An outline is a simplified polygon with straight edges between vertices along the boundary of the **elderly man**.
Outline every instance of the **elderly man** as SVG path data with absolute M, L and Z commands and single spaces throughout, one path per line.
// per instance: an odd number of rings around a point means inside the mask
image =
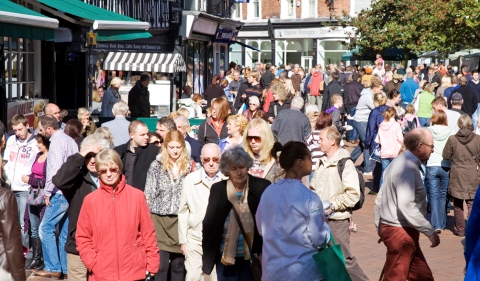
M 375 213 L 375 223 L 378 229 L 378 233 L 387 248 L 387 257 L 384 269 L 383 281 L 396 280 L 435 280 L 419 245 L 419 233 L 425 234 L 431 242 L 431 248 L 440 245 L 440 238 L 426 218 L 427 212 L 426 191 L 422 179 L 422 170 L 421 165 L 427 161 L 433 151 L 433 136 L 429 130 L 422 128 L 418 128 L 413 130 L 405 136 L 404 143 L 406 150 L 392 161 L 384 173 L 382 187 L 376 198 Z
M 178 216 L 179 241 L 183 253 L 186 257 L 185 266 L 187 272 L 186 281 L 197 280 L 203 280 L 202 267 L 202 222 L 207 208 L 211 185 L 227 178 L 219 171 L 219 163 L 221 156 L 220 148 L 217 144 L 209 143 L 204 146 L 201 152 L 201 159 L 204 167 L 190 174 L 185 178 L 182 191 Z M 210 280 L 216 280 L 216 272 L 214 269 L 210 276 Z
M 122 161 L 123 167 L 122 173 L 124 173 L 127 184 L 144 191 L 148 171 L 151 164 L 159 153 L 159 148 L 152 143 L 148 143 L 148 127 L 143 121 L 135 120 L 130 123 L 128 130 L 131 139 L 126 143 L 116 147 L 114 149 L 120 156 Z
M 114 145 L 117 146 L 124 144 L 130 140 L 128 129 L 130 122 L 126 118 L 129 112 L 129 108 L 126 102 L 122 100 L 120 100 L 113 105 L 112 112 L 115 117 L 115 119 L 102 124 L 101 127 L 105 127 L 109 128 L 112 133 L 114 140 Z
M 334 238 L 337 244 L 340 244 L 346 261 L 346 268 L 352 280 L 369 280 L 360 267 L 352 253 L 350 247 L 350 227 L 349 219 L 351 216 L 351 210 L 360 199 L 360 186 L 357 172 L 354 163 L 350 158 L 350 154 L 347 150 L 340 147 L 341 135 L 336 128 L 332 126 L 321 130 L 319 144 L 320 149 L 325 155 L 320 158 L 310 185 L 322 200 L 330 200 L 330 207 L 324 212 L 329 215 L 328 222 Z M 342 175 L 339 175 L 339 167 L 342 162 L 344 167 Z
M 292 99 L 291 108 L 280 111 L 274 120 L 271 128 L 274 134 L 278 139 L 279 142 L 283 145 L 290 141 L 298 141 L 305 142 L 306 138 L 307 138 L 311 131 L 311 127 L 309 119 L 305 114 L 300 111 L 304 105 L 303 97 L 297 96 Z
M 69 219 L 68 228 L 68 235 L 65 249 L 67 253 L 68 271 L 68 280 L 72 280 L 83 281 L 87 279 L 87 269 L 80 258 L 75 239 L 76 227 L 81 208 L 85 197 L 99 187 L 99 174 L 95 167 L 95 157 L 97 153 L 104 149 L 108 149 L 109 145 L 108 141 L 98 135 L 94 134 L 85 138 L 81 144 L 79 153 L 71 155 L 61 167 L 53 178 L 52 181 L 63 193 L 69 205 L 68 214 Z
M 48 115 L 39 117 L 39 133 L 50 140 L 50 145 L 46 163 L 46 181 L 44 191 L 45 203 L 47 207 L 39 228 L 39 234 L 41 241 L 45 267 L 44 270 L 34 270 L 34 274 L 39 276 L 51 278 L 59 278 L 63 275 L 67 275 L 67 262 L 66 253 L 64 249 L 67 237 L 68 219 L 67 211 L 69 206 L 67 201 L 61 190 L 53 183 L 52 178 L 66 161 L 69 156 L 78 152 L 78 147 L 77 143 L 60 129 L 58 120 L 51 116 Z M 57 239 L 55 233 L 58 226 L 60 233 L 57 246 Z
M 182 133 L 185 138 L 185 140 L 190 146 L 190 153 L 191 157 L 196 163 L 200 163 L 200 157 L 202 146 L 197 140 L 193 138 L 188 134 L 188 130 L 190 129 L 190 124 L 188 118 L 185 117 L 180 115 L 181 116 L 176 117 L 174 121 L 178 130 Z M 188 151 L 188 146 L 187 149 Z

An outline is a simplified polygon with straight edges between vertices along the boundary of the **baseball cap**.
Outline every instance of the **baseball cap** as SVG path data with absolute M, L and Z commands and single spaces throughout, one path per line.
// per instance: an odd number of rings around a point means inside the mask
M 463 98 L 462 94 L 458 92 L 454 92 L 453 94 L 452 92 L 451 99 L 453 101 L 459 101 L 463 100 Z

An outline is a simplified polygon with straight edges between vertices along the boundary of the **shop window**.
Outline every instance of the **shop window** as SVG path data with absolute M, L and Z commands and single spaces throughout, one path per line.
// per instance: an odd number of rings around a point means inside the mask
M 232 61 L 238 64 L 242 64 L 242 46 L 238 44 L 234 44 L 230 45 L 230 61 Z
M 340 64 L 342 54 L 343 54 L 348 51 L 347 46 L 340 41 L 336 40 L 331 40 L 333 41 L 321 41 L 319 45 L 318 52 L 318 62 L 323 65 L 328 64 Z
M 34 53 L 33 42 L 34 41 L 20 38 L 2 37 L 4 38 L 0 38 L 0 44 L 3 44 L 4 50 L 4 72 L 2 75 L 5 80 L 7 100 L 17 99 L 34 98 L 35 95 L 34 90 L 34 68 L 33 64 L 34 58 Z
M 185 76 L 186 85 L 193 88 L 193 93 L 198 93 L 203 94 L 204 90 L 206 86 L 206 81 L 204 73 L 205 71 L 206 61 L 205 63 L 206 53 L 205 46 L 204 42 L 190 40 L 188 44 L 186 52 L 186 59 L 187 67 L 186 71 Z
M 252 62 L 252 66 L 255 62 L 259 61 L 259 52 L 253 50 L 249 50 L 248 52 L 250 55 L 251 60 Z M 246 44 L 249 45 L 253 47 L 258 48 L 258 43 L 255 41 L 251 41 Z

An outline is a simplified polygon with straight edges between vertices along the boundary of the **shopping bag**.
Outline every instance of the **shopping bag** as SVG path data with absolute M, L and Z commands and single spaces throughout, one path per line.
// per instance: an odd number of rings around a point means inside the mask
M 333 236 L 334 235 L 330 235 L 331 239 L 331 245 L 328 245 L 325 243 L 324 247 L 320 249 L 317 253 L 312 256 L 318 268 L 326 281 L 352 281 L 346 269 L 346 264 L 342 250 L 340 245 L 335 243 Z
M 377 161 L 375 162 L 381 163 L 381 146 L 378 144 L 376 144 L 375 149 L 371 152 L 370 156 L 370 160 Z

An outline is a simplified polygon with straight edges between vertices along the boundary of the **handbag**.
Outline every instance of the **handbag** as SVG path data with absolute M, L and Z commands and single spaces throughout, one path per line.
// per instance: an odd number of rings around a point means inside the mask
M 35 188 L 34 187 L 30 187 L 28 192 L 27 199 L 27 204 L 31 206 L 41 206 L 45 205 L 45 199 L 43 195 L 43 189 L 44 191 L 43 184 L 40 182 L 39 181 L 40 186 Z
M 346 264 L 342 250 L 340 245 L 335 243 L 333 235 L 330 235 L 332 244 L 328 246 L 325 241 L 324 247 L 320 249 L 317 253 L 312 256 L 318 268 L 322 274 L 325 281 L 352 281 L 348 273 L 346 268 Z
M 370 155 L 369 161 L 370 160 L 372 160 L 377 162 L 379 163 L 383 162 L 381 160 L 381 148 L 380 144 L 377 143 L 374 150 L 373 151 Z
M 234 214 L 240 229 L 244 238 L 247 243 L 248 248 L 250 253 L 250 258 L 251 268 L 253 275 L 253 281 L 261 281 L 262 271 L 261 263 L 257 256 L 253 256 L 252 251 L 252 245 L 247 241 L 246 237 L 247 237 L 243 227 L 243 225 L 237 212 L 233 207 Z

